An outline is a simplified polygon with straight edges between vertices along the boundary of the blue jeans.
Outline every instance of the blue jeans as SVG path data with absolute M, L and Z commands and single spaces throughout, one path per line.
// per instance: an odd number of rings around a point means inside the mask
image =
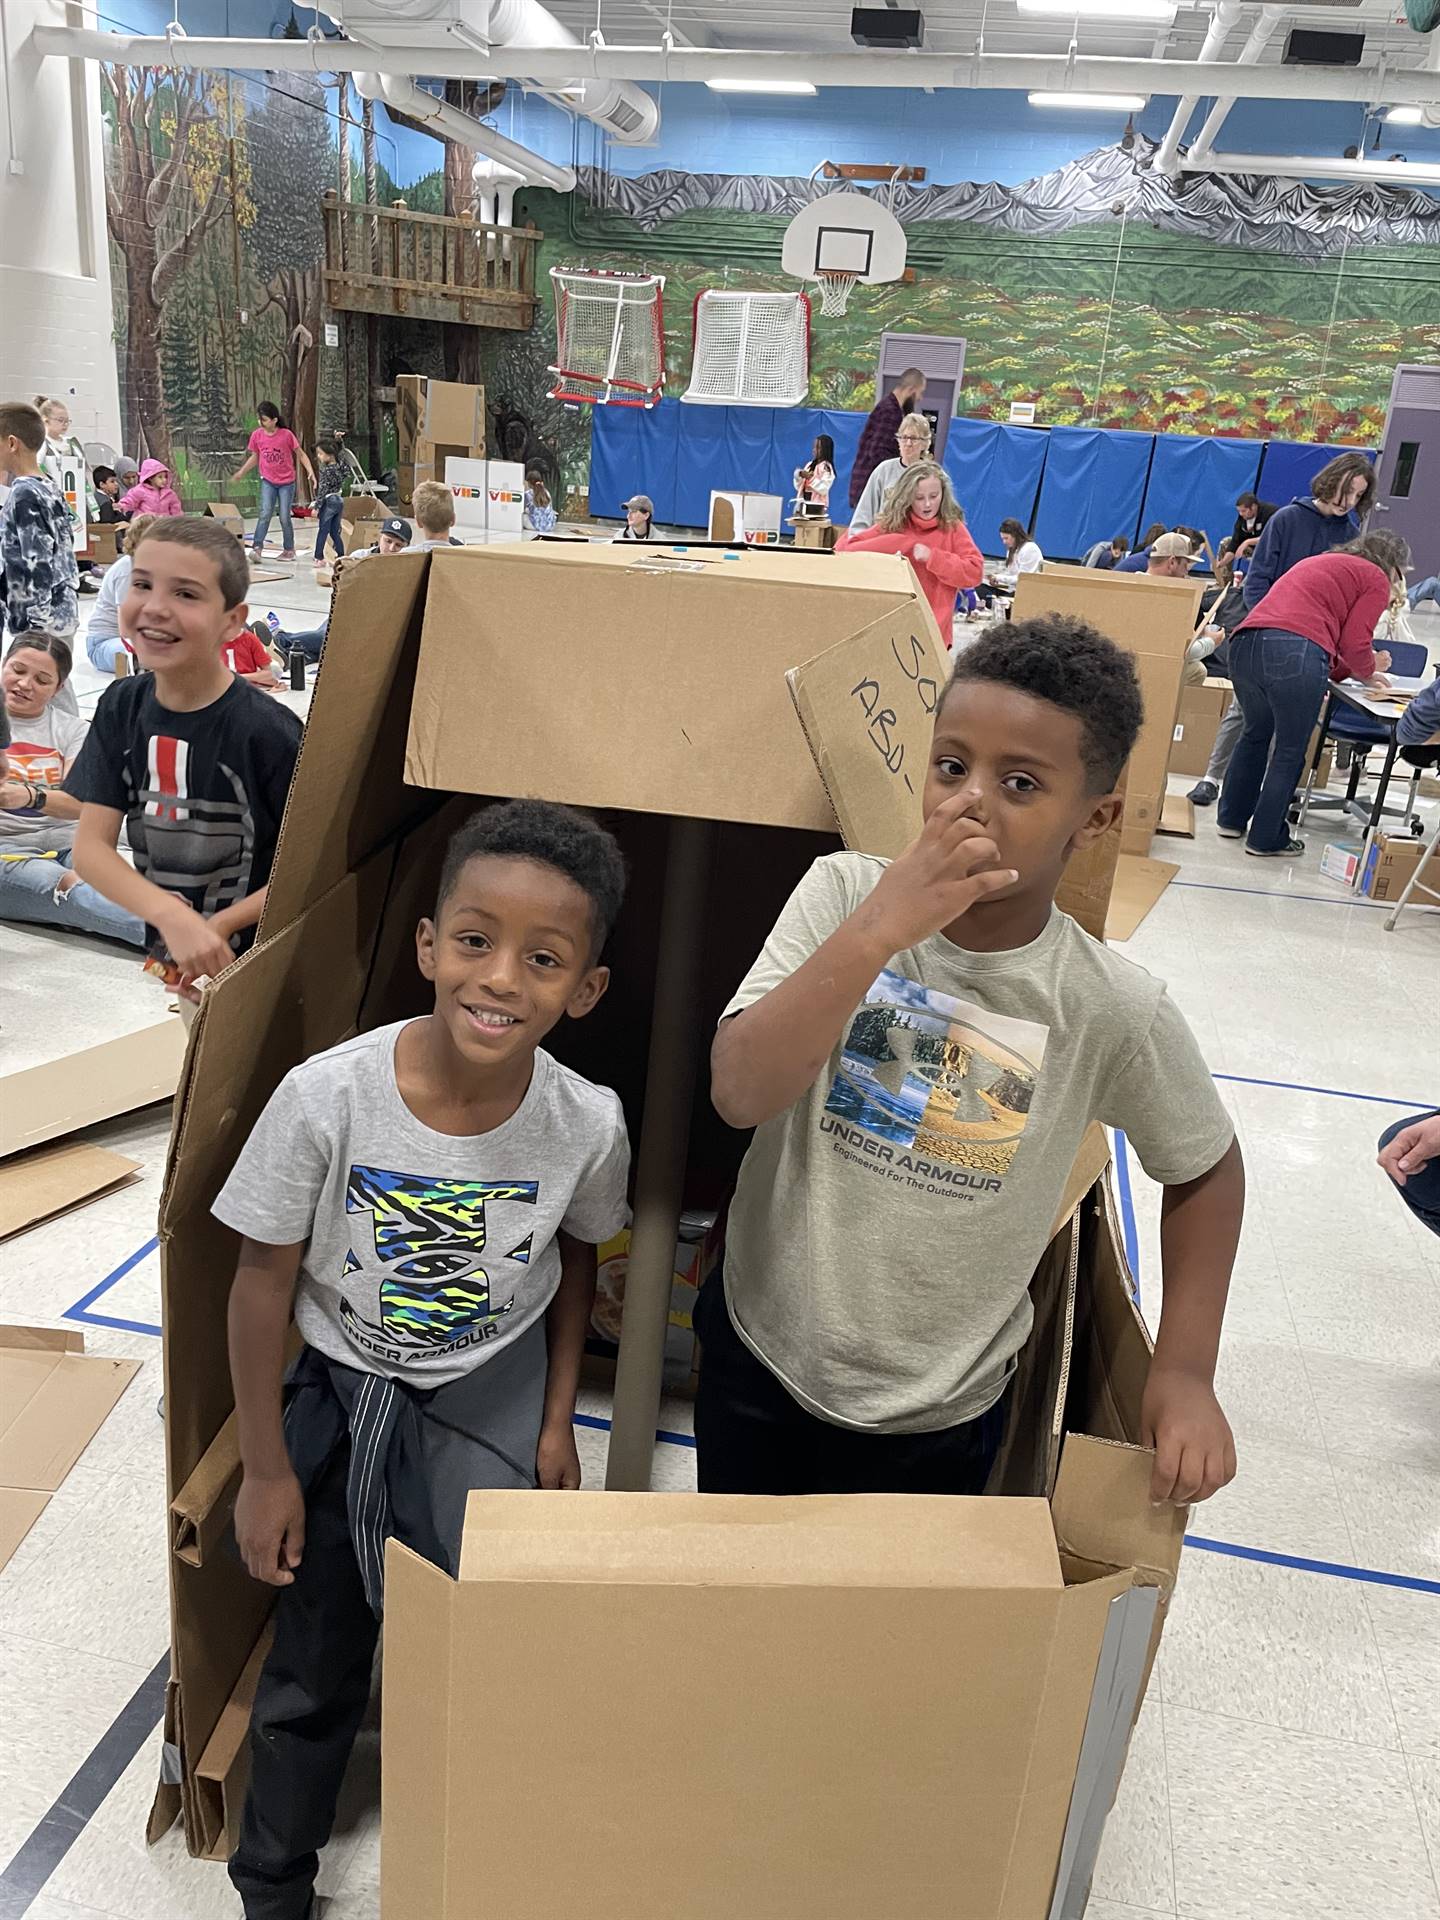
M 252 545 L 257 552 L 263 547 L 272 515 L 278 510 L 280 518 L 283 548 L 287 553 L 294 551 L 294 538 L 291 511 L 295 490 L 295 482 L 276 484 L 262 480 L 260 490 L 260 509 Z
M 301 649 L 310 664 L 318 663 L 322 654 L 329 622 L 313 629 L 292 631 L 280 630 L 275 636 L 277 644 L 282 648 L 287 656 L 291 650 L 297 647 Z
M 317 563 L 324 561 L 326 540 L 333 542 L 336 558 L 344 558 L 344 552 L 340 529 L 344 502 L 339 494 L 326 496 L 319 504 L 317 530 L 314 558 Z
M 1256 853 L 1283 849 L 1289 838 L 1287 811 L 1303 771 L 1306 748 L 1322 707 L 1329 678 L 1329 658 L 1324 649 L 1299 635 L 1280 629 L 1242 629 L 1229 639 L 1231 675 L 1245 722 L 1231 759 L 1217 808 L 1217 825 L 1248 832 L 1247 844 Z
M 1413 609 L 1427 598 L 1440 604 L 1440 576 L 1432 574 L 1414 585 L 1409 591 L 1407 596 L 1409 608 Z
M 27 843 L 0 842 L 0 920 L 50 926 L 102 936 L 142 948 L 146 945 L 144 922 L 81 881 L 59 894 L 56 885 L 68 869 L 69 848 L 40 829 Z
M 1440 1235 L 1440 1158 L 1434 1158 L 1420 1172 L 1408 1174 L 1404 1186 L 1395 1188 L 1401 1198 L 1419 1220 L 1435 1234 Z M 1395 1136 L 1418 1120 L 1434 1116 L 1414 1115 L 1397 1122 L 1383 1132 L 1376 1145 L 1382 1150 Z

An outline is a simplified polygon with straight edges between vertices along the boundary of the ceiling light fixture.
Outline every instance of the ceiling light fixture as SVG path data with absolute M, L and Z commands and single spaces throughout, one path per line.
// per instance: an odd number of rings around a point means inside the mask
M 1122 21 L 1173 25 L 1178 9 L 1175 0 L 1016 0 L 1017 13 L 1025 15 L 1088 21 Z
M 1386 124 L 1414 126 L 1422 125 L 1423 119 L 1423 109 L 1418 105 L 1391 107 L 1385 115 Z
M 1064 108 L 1102 112 L 1139 112 L 1147 105 L 1147 97 L 1134 94 L 1117 94 L 1082 92 L 1042 92 L 1029 92 L 1028 100 L 1031 106 L 1042 108 Z
M 813 96 L 818 92 L 814 84 L 804 80 L 725 78 L 710 78 L 705 83 L 710 90 L 723 93 L 765 94 L 774 95 Z

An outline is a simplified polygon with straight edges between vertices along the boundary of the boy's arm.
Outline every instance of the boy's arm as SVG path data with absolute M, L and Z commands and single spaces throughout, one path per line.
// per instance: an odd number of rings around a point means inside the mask
M 1200 1178 L 1164 1188 L 1161 1218 L 1163 1301 L 1160 1322 L 1142 1404 L 1142 1442 L 1156 1449 L 1151 1499 L 1180 1505 L 1207 1498 L 1233 1478 L 1236 1468 L 1234 1440 L 1213 1388 L 1226 1297 L 1243 1215 L 1245 1180 L 1239 1142 L 1234 1139 L 1221 1159 Z
M 574 1436 L 574 1415 L 583 1351 L 592 1311 L 596 1284 L 597 1248 L 562 1231 L 558 1235 L 562 1266 L 560 1285 L 546 1315 L 548 1362 L 543 1419 L 537 1455 L 537 1477 L 541 1488 L 575 1490 L 581 1485 L 581 1471 Z
M 228 943 L 230 935 L 258 924 L 262 916 L 268 889 L 268 884 L 212 916 L 207 923 L 211 929 L 220 932 Z
M 228 1318 L 229 1351 L 243 1477 L 235 1511 L 235 1532 L 242 1558 L 253 1578 L 278 1587 L 292 1584 L 304 1550 L 305 1500 L 285 1447 L 281 1393 L 287 1336 L 304 1242 L 274 1247 L 245 1237 L 229 1299 Z
M 86 802 L 81 807 L 71 865 L 81 878 L 110 900 L 157 928 L 177 966 L 192 977 L 217 973 L 234 957 L 222 933 L 189 905 L 139 874 L 116 850 L 122 816 L 120 810 Z
M 964 914 L 979 899 L 1015 881 L 1015 871 L 1000 868 L 997 845 L 965 813 L 971 801 L 959 794 L 938 806 L 909 850 L 887 868 L 869 896 L 790 976 L 720 1028 L 712 1047 L 712 1101 L 721 1118 L 734 1128 L 754 1127 L 791 1107 L 818 1078 L 850 1017 L 893 956 L 919 943 Z

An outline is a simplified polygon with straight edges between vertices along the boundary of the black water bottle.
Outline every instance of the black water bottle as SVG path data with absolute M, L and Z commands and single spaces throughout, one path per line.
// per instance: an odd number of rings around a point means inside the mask
M 306 657 L 302 649 L 297 646 L 290 649 L 288 659 L 290 687 L 292 691 L 303 692 L 305 688 Z

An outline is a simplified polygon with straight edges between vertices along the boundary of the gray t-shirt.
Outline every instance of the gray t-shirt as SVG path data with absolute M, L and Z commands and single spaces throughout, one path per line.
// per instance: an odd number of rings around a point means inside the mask
M 1032 1322 L 1028 1285 L 1045 1246 L 1085 1128 L 1094 1119 L 1124 1130 L 1147 1173 L 1167 1185 L 1195 1179 L 1219 1162 L 1234 1131 L 1190 1030 L 1158 980 L 1094 940 L 1057 909 L 1036 941 L 1010 952 L 970 953 L 939 934 L 894 957 L 857 1010 L 819 1079 L 790 1109 L 759 1127 L 743 1164 L 728 1223 L 725 1280 L 730 1313 L 745 1342 L 812 1414 L 859 1431 L 936 1431 L 978 1417 L 1002 1392 Z M 743 1011 L 792 974 L 870 894 L 887 862 L 846 852 L 818 859 L 796 890 L 724 1017 Z
M 531 1086 L 513 1117 L 487 1134 L 463 1138 L 434 1132 L 411 1113 L 398 1090 L 393 1055 L 404 1021 L 357 1037 L 292 1069 L 270 1099 L 212 1210 L 223 1223 L 263 1244 L 306 1242 L 294 1312 L 305 1341 L 335 1361 L 430 1388 L 457 1379 L 513 1341 L 546 1312 L 561 1279 L 557 1231 L 598 1245 L 626 1225 L 629 1143 L 618 1095 L 592 1084 L 537 1049 Z

